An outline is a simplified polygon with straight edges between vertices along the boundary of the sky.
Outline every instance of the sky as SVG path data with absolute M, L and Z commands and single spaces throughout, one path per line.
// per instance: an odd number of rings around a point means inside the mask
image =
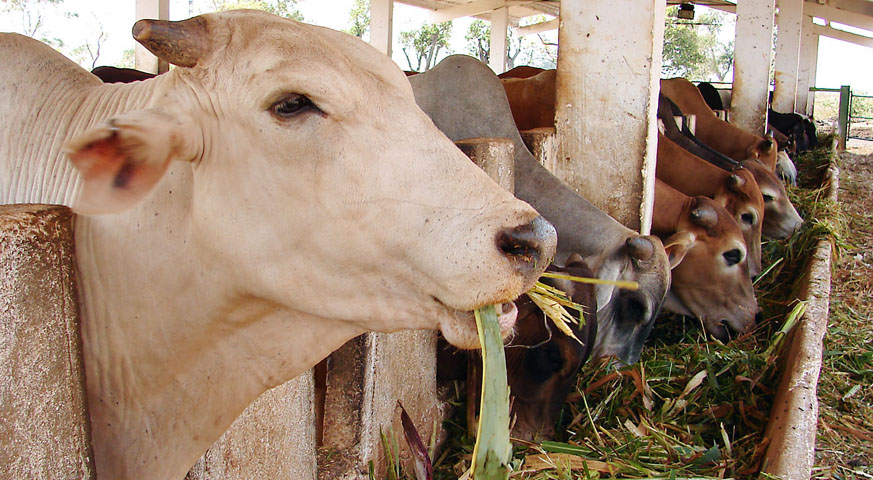
M 69 50 L 73 47 L 95 39 L 102 28 L 107 37 L 101 49 L 98 64 L 111 65 L 119 62 L 125 49 L 132 48 L 134 43 L 130 35 L 130 29 L 134 21 L 134 0 L 64 0 L 62 11 L 58 12 L 46 9 L 40 34 L 48 38 L 61 38 Z M 851 85 L 854 91 L 873 93 L 873 49 L 867 48 L 825 37 L 820 39 L 816 87 L 837 88 L 842 85 Z M 307 22 L 338 29 L 347 28 L 349 21 L 349 12 L 354 0 L 300 0 L 297 5 Z M 397 41 L 400 32 L 417 29 L 427 18 L 427 11 L 395 2 L 394 13 L 394 60 L 403 69 L 409 68 Z M 0 31 L 21 31 L 28 20 L 16 12 L 0 12 Z M 464 53 L 466 43 L 463 37 L 471 19 L 458 19 L 455 23 L 451 45 L 455 53 Z M 188 18 L 188 0 L 171 0 L 170 7 L 171 20 Z M 209 3 L 203 0 L 195 0 L 195 6 L 204 7 Z M 64 12 L 76 12 L 74 17 Z M 87 58 L 87 54 L 83 51 L 80 55 Z

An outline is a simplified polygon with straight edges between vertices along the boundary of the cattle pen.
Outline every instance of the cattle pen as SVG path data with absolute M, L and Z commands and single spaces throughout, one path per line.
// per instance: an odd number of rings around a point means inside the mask
M 620 9 L 612 2 L 577 0 L 362 0 L 369 5 L 369 44 L 367 55 L 381 55 L 367 66 L 377 73 L 363 75 L 369 81 L 382 78 L 382 68 L 391 63 L 395 3 L 424 9 L 433 23 L 469 16 L 491 22 L 490 49 L 507 51 L 507 32 L 525 36 L 556 28 L 562 54 L 556 57 L 552 125 L 517 132 L 550 177 L 617 226 L 606 235 L 605 220 L 580 226 L 561 218 L 549 218 L 534 200 L 519 193 L 517 145 L 500 134 L 455 138 L 426 110 L 414 84 L 426 81 L 424 73 L 412 80 L 414 99 L 403 81 L 393 96 L 377 89 L 343 99 L 374 110 L 378 108 L 362 100 L 383 98 L 385 105 L 401 98 L 420 121 L 469 175 L 435 175 L 429 180 L 449 185 L 473 178 L 538 216 L 523 224 L 540 236 L 521 247 L 501 240 L 511 230 L 508 226 L 485 241 L 492 255 L 494 245 L 513 262 L 526 262 L 543 271 L 539 255 L 549 250 L 545 225 L 558 233 L 558 252 L 568 231 L 612 237 L 632 231 L 633 236 L 617 242 L 629 271 L 636 273 L 660 261 L 668 284 L 673 252 L 652 234 L 659 126 L 660 62 L 667 5 L 706 6 L 734 14 L 737 20 L 731 124 L 768 142 L 768 93 L 772 90 L 772 106 L 781 111 L 811 115 L 815 91 L 841 91 L 839 130 L 817 149 L 799 156 L 799 188 L 786 188 L 788 200 L 797 205 L 806 223 L 791 239 L 764 242 L 764 269 L 753 285 L 761 311 L 755 328 L 730 330 L 723 319 L 729 342 L 708 337 L 702 322 L 676 314 L 660 316 L 640 362 L 624 367 L 609 361 L 591 361 L 584 365 L 563 409 L 554 439 L 515 439 L 510 477 L 531 479 L 652 478 L 809 478 L 816 462 L 816 432 L 819 427 L 817 388 L 825 352 L 822 346 L 828 323 L 832 265 L 839 253 L 844 222 L 837 197 L 840 175 L 834 158 L 848 139 L 867 137 L 866 130 L 851 130 L 853 121 L 868 122 L 861 104 L 873 97 L 852 94 L 850 89 L 815 88 L 818 37 L 830 36 L 873 47 L 873 41 L 832 27 L 831 20 L 873 30 L 873 15 L 849 0 L 715 0 L 699 1 L 658 0 Z M 206 417 L 207 407 L 220 403 L 223 395 L 187 398 L 181 411 L 189 412 L 170 419 L 174 426 L 192 424 L 195 417 L 214 430 L 226 419 L 218 440 L 192 465 L 186 480 L 289 478 L 305 480 L 469 478 L 472 441 L 464 416 L 464 384 L 437 382 L 439 335 L 411 318 L 408 323 L 387 326 L 379 314 L 366 314 L 367 325 L 355 325 L 346 343 L 315 339 L 308 343 L 333 353 L 308 363 L 302 374 L 282 383 L 263 371 L 262 385 L 273 385 L 239 415 Z M 96 444 L 86 380 L 85 341 L 80 326 L 84 314 L 81 266 L 76 264 L 76 226 L 97 224 L 63 206 L 49 202 L 0 204 L 0 381 L 0 478 L 99 478 Z M 176 55 L 175 67 L 136 44 L 136 65 L 145 79 L 176 70 L 202 68 L 182 50 L 216 46 L 216 42 L 189 42 L 185 34 L 176 38 L 183 48 L 154 39 L 152 46 L 159 56 Z M 304 96 L 283 87 L 283 99 L 256 113 L 272 115 L 269 129 L 303 111 L 308 123 L 334 118 Z M 170 21 L 170 0 L 135 0 L 136 19 L 154 18 L 159 25 L 184 23 Z M 415 471 L 422 453 L 404 443 L 409 417 L 423 439 L 436 470 L 432 478 Z M 15 134 L 0 139 L 0 161 L 18 155 Z M 113 188 L 123 189 L 137 166 L 127 162 L 118 169 Z M 424 214 L 425 227 L 396 236 L 411 241 L 426 232 L 439 236 L 440 232 Z M 379 156 L 376 147 L 396 144 L 361 135 L 365 153 Z M 505 55 L 491 55 L 488 74 L 506 71 Z M 451 307 L 434 294 L 426 299 L 454 315 L 471 306 Z M 155 232 L 167 216 L 150 215 L 141 230 Z M 647 253 L 627 254 L 635 240 L 649 236 Z M 335 167 L 347 186 L 368 178 Z M 402 177 L 400 167 L 384 169 L 377 183 L 388 186 L 387 178 Z M 680 129 L 699 126 L 697 114 L 677 117 Z M 189 171 L 174 162 L 174 181 L 187 185 Z M 357 123 L 363 132 L 384 120 L 397 123 L 400 115 Z M 152 120 L 168 131 L 174 127 L 161 110 Z M 221 260 L 252 255 L 257 248 L 240 248 Z M 188 20 L 189 32 L 206 31 L 202 18 Z M 345 198 L 327 199 L 329 192 L 311 188 L 321 201 L 342 203 Z M 496 182 L 490 182 L 459 153 L 466 154 Z M 398 154 L 396 165 L 414 169 L 417 164 Z M 173 188 L 160 194 L 180 198 L 191 192 Z M 163 445 L 139 448 L 123 445 L 131 451 L 170 450 Z M 368 285 L 382 287 L 390 284 L 374 273 Z M 406 125 L 397 125 L 385 137 L 396 140 Z M 449 94 L 436 88 L 437 102 L 448 104 Z M 170 274 L 161 286 L 182 283 L 181 277 Z M 122 447 L 104 442 L 101 448 L 114 454 Z M 59 134 L 50 149 L 61 159 Z M 666 298 L 651 309 L 638 308 L 654 317 Z M 352 248 L 338 256 L 352 264 Z M 384 78 L 403 79 L 396 67 Z M 226 37 L 255 48 L 237 34 Z M 171 84 L 167 74 L 151 84 Z M 150 464 L 160 466 L 163 459 L 149 455 Z M 206 442 L 197 431 L 189 443 Z M 344 244 L 370 245 L 367 241 L 352 242 L 352 233 Z M 330 162 L 314 162 L 313 174 Z M 156 371 L 171 371 L 177 365 L 160 365 Z M 409 134 L 403 141 L 424 148 Z M 245 125 L 239 129 L 265 131 L 259 126 Z M 176 302 L 169 296 L 151 304 Z M 255 273 L 274 272 L 272 264 Z M 327 146 L 342 151 L 342 141 Z M 106 131 L 118 130 L 113 118 Z M 183 338 L 162 332 L 166 340 Z M 4 101 L 13 106 L 14 111 L 15 94 Z M 243 232 L 255 235 L 260 225 Z M 343 53 L 339 47 L 330 46 L 331 53 Z M 140 42 L 150 43 L 140 29 Z M 228 229 L 217 236 L 234 237 Z M 242 209 L 234 221 L 248 216 Z M 461 112 L 465 118 L 475 118 L 472 112 Z M 230 142 L 232 135 L 214 135 Z M 141 262 L 158 271 L 153 261 Z M 222 150 L 203 148 L 198 154 Z M 322 185 L 317 178 L 305 186 Z M 514 304 L 494 299 L 498 306 Z M 325 294 L 339 296 L 340 288 Z M 391 198 L 410 205 L 417 202 Z M 15 7 L 28 2 L 7 2 Z M 452 170 L 437 167 L 427 172 Z M 177 232 L 166 238 L 181 239 Z M 333 265 L 338 272 L 347 265 Z M 337 36 L 348 42 L 359 40 Z

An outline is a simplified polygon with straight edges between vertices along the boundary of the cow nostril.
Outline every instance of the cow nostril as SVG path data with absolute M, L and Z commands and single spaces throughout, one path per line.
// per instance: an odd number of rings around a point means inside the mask
M 534 268 L 547 265 L 551 260 L 555 252 L 556 244 L 556 235 L 554 227 L 541 217 L 537 217 L 531 223 L 513 228 L 504 229 L 497 234 L 496 241 L 497 247 L 508 257 L 523 264 L 527 268 Z

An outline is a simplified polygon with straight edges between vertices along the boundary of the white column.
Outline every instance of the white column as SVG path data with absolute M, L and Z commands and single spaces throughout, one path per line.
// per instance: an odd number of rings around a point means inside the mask
M 796 106 L 798 112 L 809 115 L 813 114 L 813 106 L 814 94 L 808 89 L 815 86 L 815 81 L 817 66 L 819 35 L 813 32 L 813 27 L 812 18 L 805 16 L 802 26 L 802 37 L 798 83 L 798 98 Z
M 169 20 L 169 0 L 136 0 L 135 11 L 135 20 L 144 19 L 152 19 Z M 167 71 L 169 66 L 165 61 L 157 59 L 154 55 L 138 43 L 135 46 L 135 65 L 138 70 L 154 73 L 163 73 Z
M 554 172 L 584 197 L 628 227 L 646 233 L 650 230 L 657 143 L 656 114 L 666 7 L 665 0 L 634 1 L 633 8 L 611 2 L 595 2 L 584 0 L 562 0 L 556 94 L 556 127 L 558 138 L 558 156 Z
M 775 58 L 774 91 L 772 105 L 774 110 L 778 112 L 790 113 L 795 111 L 798 94 L 799 64 L 800 49 L 802 36 L 803 0 L 778 0 L 777 35 Z
M 371 17 L 370 26 L 370 44 L 383 53 L 390 57 L 392 53 L 393 29 L 393 0 L 370 0 L 370 13 Z
M 508 13 L 508 8 L 502 7 L 491 12 L 490 49 L 489 65 L 494 72 L 498 74 L 502 73 L 506 71 L 506 63 L 507 31 L 509 18 Z
M 757 134 L 764 134 L 766 126 L 767 103 L 769 90 L 769 71 L 771 60 L 772 37 L 774 21 L 775 0 L 744 0 L 737 3 L 737 10 L 733 88 L 731 104 L 731 120 L 739 127 Z

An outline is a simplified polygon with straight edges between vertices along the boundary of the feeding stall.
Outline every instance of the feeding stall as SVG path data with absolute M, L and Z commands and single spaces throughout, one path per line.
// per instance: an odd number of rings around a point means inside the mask
M 551 168 L 565 182 L 628 227 L 647 233 L 651 222 L 657 128 L 655 115 L 666 0 L 646 2 L 627 12 L 606 1 L 526 2 L 410 0 L 403 2 L 432 9 L 436 21 L 458 15 L 488 16 L 497 27 L 518 21 L 511 8 L 530 7 L 561 18 L 555 137 L 546 132 L 526 133 Z M 377 472 L 386 468 L 385 438 L 401 431 L 399 399 L 424 437 L 438 436 L 441 407 L 436 395 L 435 368 L 436 335 L 424 331 L 392 334 L 366 334 L 341 347 L 317 372 L 309 372 L 263 395 L 193 467 L 187 478 L 361 478 L 372 463 Z M 18 360 L 29 332 L 51 335 L 52 341 L 40 341 L 39 351 L 57 346 L 50 355 L 62 361 L 48 371 L 56 396 L 42 396 L 41 412 L 64 401 L 59 418 L 34 415 L 26 420 L 53 424 L 49 434 L 35 442 L 42 453 L 23 443 L 3 461 L 12 476 L 38 472 L 45 478 L 93 476 L 76 330 L 75 293 L 69 260 L 51 261 L 45 276 L 57 275 L 65 293 L 46 307 L 58 309 L 53 313 L 30 313 L 22 326 L 4 317 L 4 344 L 18 349 L 4 349 L 5 368 L 17 372 L 9 377 L 32 386 L 36 377 L 19 378 Z M 809 471 L 814 444 L 816 383 L 820 342 L 827 313 L 827 276 L 831 247 L 826 238 L 813 245 L 813 261 L 797 296 L 807 301 L 805 317 L 789 335 L 782 377 L 765 435 L 762 471 L 787 478 L 802 478 Z M 775 0 L 744 0 L 737 5 L 715 0 L 715 6 L 738 11 L 737 60 L 733 101 L 734 119 L 751 130 L 764 131 L 770 48 Z M 59 231 L 70 222 L 68 211 L 51 209 L 23 210 L 15 206 L 5 214 L 3 243 L 3 310 L 17 320 L 26 317 L 16 309 L 30 301 L 18 294 L 30 287 L 18 287 L 28 269 L 17 263 L 19 250 L 31 250 L 45 240 L 44 231 Z M 805 2 L 784 2 L 779 31 L 793 33 L 777 52 L 777 85 L 773 101 L 786 106 L 790 99 L 799 111 L 806 109 L 808 84 L 815 71 L 816 30 L 811 28 Z M 371 0 L 373 44 L 390 53 L 392 0 Z M 137 17 L 168 18 L 167 0 L 138 1 Z M 35 405 L 31 398 L 19 403 L 22 384 L 4 384 L 3 405 Z M 20 438 L 23 431 L 44 432 L 43 426 L 20 426 L 4 415 L 5 438 Z M 19 247 L 16 238 L 30 231 L 38 232 L 27 248 Z M 29 261 L 46 264 L 45 255 L 53 250 L 36 248 Z M 506 45 L 496 27 L 491 49 L 502 52 Z M 71 239 L 48 239 L 64 255 Z M 576 466 L 611 471 L 611 466 L 591 461 Z M 141 61 L 154 63 L 148 69 L 159 72 L 166 68 L 144 54 Z M 59 319 L 52 332 L 38 320 L 47 317 Z M 835 202 L 836 171 L 829 175 L 830 195 Z M 44 459 L 61 458 L 39 465 L 13 459 Z M 492 68 L 502 71 L 502 56 L 492 55 Z M 59 216 L 44 227 L 43 216 Z M 644 378 L 635 377 L 645 397 Z M 562 445 L 563 453 L 579 453 Z M 575 462 L 571 457 L 560 457 L 560 461 Z M 643 427 L 638 423 L 631 425 L 641 433 Z M 538 461 L 556 461 L 547 455 Z

